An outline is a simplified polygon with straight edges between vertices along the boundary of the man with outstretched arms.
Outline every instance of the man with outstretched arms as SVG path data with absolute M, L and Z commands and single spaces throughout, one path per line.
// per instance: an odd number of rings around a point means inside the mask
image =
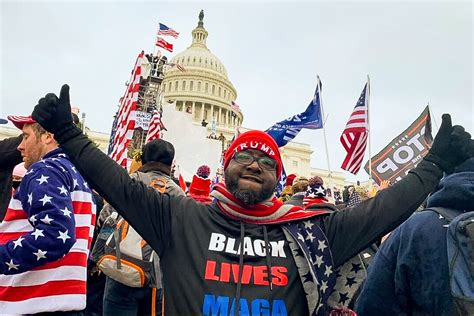
M 174 315 L 246 315 L 255 314 L 278 315 L 321 315 L 328 310 L 327 301 L 336 280 L 335 268 L 402 223 L 436 186 L 444 171 L 450 172 L 454 167 L 474 154 L 474 143 L 461 126 L 452 127 L 450 115 L 444 115 L 442 125 L 429 153 L 404 179 L 350 210 L 328 214 L 325 210 L 304 211 L 300 206 L 284 205 L 275 198 L 273 193 L 282 171 L 282 163 L 278 147 L 270 136 L 260 131 L 251 131 L 241 134 L 227 150 L 224 161 L 225 183 L 216 186 L 212 194 L 217 203 L 204 205 L 185 197 L 162 194 L 140 182 L 131 179 L 127 172 L 104 154 L 70 121 L 69 86 L 63 85 L 59 97 L 51 93 L 40 100 L 33 113 L 33 117 L 55 136 L 60 145 L 94 188 L 118 211 L 157 252 L 160 257 L 163 276 L 164 312 Z

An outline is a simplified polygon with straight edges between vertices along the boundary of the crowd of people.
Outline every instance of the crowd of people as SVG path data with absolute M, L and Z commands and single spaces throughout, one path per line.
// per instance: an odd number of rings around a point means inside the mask
M 22 131 L 21 136 L 0 140 L 0 314 L 95 315 L 467 315 L 474 312 L 473 271 L 452 272 L 451 268 L 464 262 L 450 260 L 462 257 L 462 250 L 454 255 L 449 236 L 457 238 L 453 223 L 465 223 L 464 247 L 474 234 L 467 220 L 474 219 L 474 142 L 463 127 L 451 124 L 451 117 L 446 113 L 429 152 L 404 178 L 394 184 L 384 183 L 375 195 L 350 185 L 338 194 L 326 188 L 322 178 L 291 174 L 280 197 L 274 195 L 283 167 L 278 145 L 266 132 L 253 130 L 240 134 L 224 152 L 222 182 L 211 181 L 209 166 L 201 165 L 187 187 L 173 175 L 174 146 L 161 138 L 144 145 L 139 164 L 128 172 L 99 150 L 73 122 L 69 98 L 69 87 L 64 84 L 58 96 L 50 93 L 40 99 L 29 116 L 8 116 L 9 120 Z

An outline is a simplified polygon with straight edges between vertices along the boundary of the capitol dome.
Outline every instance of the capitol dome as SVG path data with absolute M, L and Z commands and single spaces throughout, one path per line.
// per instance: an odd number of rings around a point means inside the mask
M 206 122 L 210 131 L 216 133 L 221 132 L 226 136 L 232 137 L 236 127 L 242 126 L 243 116 L 240 110 L 233 109 L 231 105 L 237 96 L 237 92 L 228 78 L 227 70 L 219 58 L 210 51 L 206 44 L 208 33 L 203 24 L 204 13 L 201 9 L 198 25 L 192 32 L 192 44 L 184 51 L 179 53 L 172 58 L 169 65 L 173 65 L 166 69 L 162 85 L 163 97 L 166 102 L 175 103 L 176 110 L 189 113 L 192 117 L 193 121 L 197 123 Z

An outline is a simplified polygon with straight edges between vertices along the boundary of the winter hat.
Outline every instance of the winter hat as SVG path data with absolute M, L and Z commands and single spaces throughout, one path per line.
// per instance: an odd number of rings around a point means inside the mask
M 308 182 L 309 183 L 307 178 L 303 176 L 299 176 L 294 179 L 292 187 L 294 193 L 306 192 L 308 186 Z
M 200 177 L 206 179 L 209 177 L 210 173 L 210 167 L 206 165 L 201 165 L 197 170 L 196 174 Z
M 321 177 L 317 176 L 313 176 L 315 177 L 310 178 L 308 183 L 308 187 L 306 191 L 305 197 L 314 198 L 325 198 L 326 196 L 326 191 L 324 187 L 323 186 L 324 183 Z
M 24 166 L 24 162 L 21 163 L 15 166 L 13 170 L 12 175 L 17 177 L 22 178 L 24 177 L 27 171 Z
M 210 173 L 210 169 L 207 165 L 203 165 L 198 168 L 196 175 L 193 176 L 193 179 L 189 187 L 188 195 L 194 199 L 198 197 L 209 197 L 211 189 L 211 181 L 208 177 Z
M 285 186 L 291 186 L 293 184 L 295 177 L 296 179 L 296 174 L 291 174 L 287 176 Z
M 282 171 L 282 162 L 278 146 L 274 139 L 266 133 L 262 131 L 255 130 L 251 130 L 243 133 L 239 135 L 229 147 L 225 153 L 224 162 L 224 169 L 226 169 L 235 153 L 245 150 L 250 149 L 258 150 L 263 152 L 269 157 L 277 161 L 277 167 L 276 174 L 278 179 L 281 175 Z
M 36 121 L 32 119 L 32 116 L 30 115 L 28 116 L 10 116 L 6 117 L 19 129 L 22 130 L 24 125 L 27 124 L 37 123 L 36 122 Z
M 159 162 L 164 164 L 168 166 L 172 165 L 175 153 L 174 147 L 171 143 L 166 141 L 162 139 L 155 139 L 146 144 L 143 148 L 143 151 L 141 159 L 143 164 L 150 162 Z

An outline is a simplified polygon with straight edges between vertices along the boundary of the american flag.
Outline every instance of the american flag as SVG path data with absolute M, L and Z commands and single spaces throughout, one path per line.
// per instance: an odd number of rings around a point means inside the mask
M 183 72 L 187 71 L 186 70 L 186 68 L 180 64 L 176 63 L 167 63 L 167 65 L 171 67 L 175 67 L 179 70 Z
M 242 111 L 240 110 L 240 106 L 236 103 L 234 102 L 236 101 L 231 101 L 231 109 L 237 112 L 238 112 Z
M 157 37 L 156 46 L 161 47 L 166 50 L 170 52 L 173 52 L 173 44 L 170 43 L 165 40 L 161 37 Z
M 167 130 L 164 125 L 161 118 L 162 118 L 162 111 L 160 108 L 160 111 L 154 110 L 153 113 L 151 121 L 149 126 L 148 131 L 146 138 L 146 143 L 147 143 L 155 139 L 160 139 L 161 137 L 161 131 L 163 130 Z
M 179 34 L 180 33 L 171 28 L 161 23 L 159 23 L 159 29 L 157 35 L 167 36 L 171 36 L 175 38 L 178 38 Z
M 342 164 L 341 168 L 355 174 L 358 172 L 362 164 L 367 144 L 369 130 L 368 113 L 368 106 L 370 90 L 369 82 L 367 82 L 353 111 L 340 138 L 340 140 L 345 149 L 347 154 Z
M 303 128 L 312 129 L 319 129 L 323 127 L 322 118 L 322 111 L 321 96 L 322 84 L 318 75 L 317 78 L 317 86 L 313 97 L 310 103 L 304 112 L 297 114 L 275 124 L 265 131 L 275 140 L 279 147 L 285 146 L 289 142 L 293 140 Z
M 86 303 L 87 261 L 93 235 L 96 213 L 95 205 L 90 188 L 60 148 L 46 154 L 41 161 L 34 163 L 28 170 L 17 192 L 11 199 L 4 219 L 0 224 L 0 314 L 34 314 L 44 312 L 80 310 L 85 309 Z
M 144 52 L 139 54 L 137 59 L 128 85 L 125 94 L 121 100 L 120 107 L 117 114 L 117 121 L 112 150 L 109 156 L 113 159 L 120 165 L 127 168 L 127 160 L 128 146 L 132 138 L 135 126 L 135 111 L 137 107 L 138 95 L 140 85 L 141 67 L 140 59 L 144 57 Z

